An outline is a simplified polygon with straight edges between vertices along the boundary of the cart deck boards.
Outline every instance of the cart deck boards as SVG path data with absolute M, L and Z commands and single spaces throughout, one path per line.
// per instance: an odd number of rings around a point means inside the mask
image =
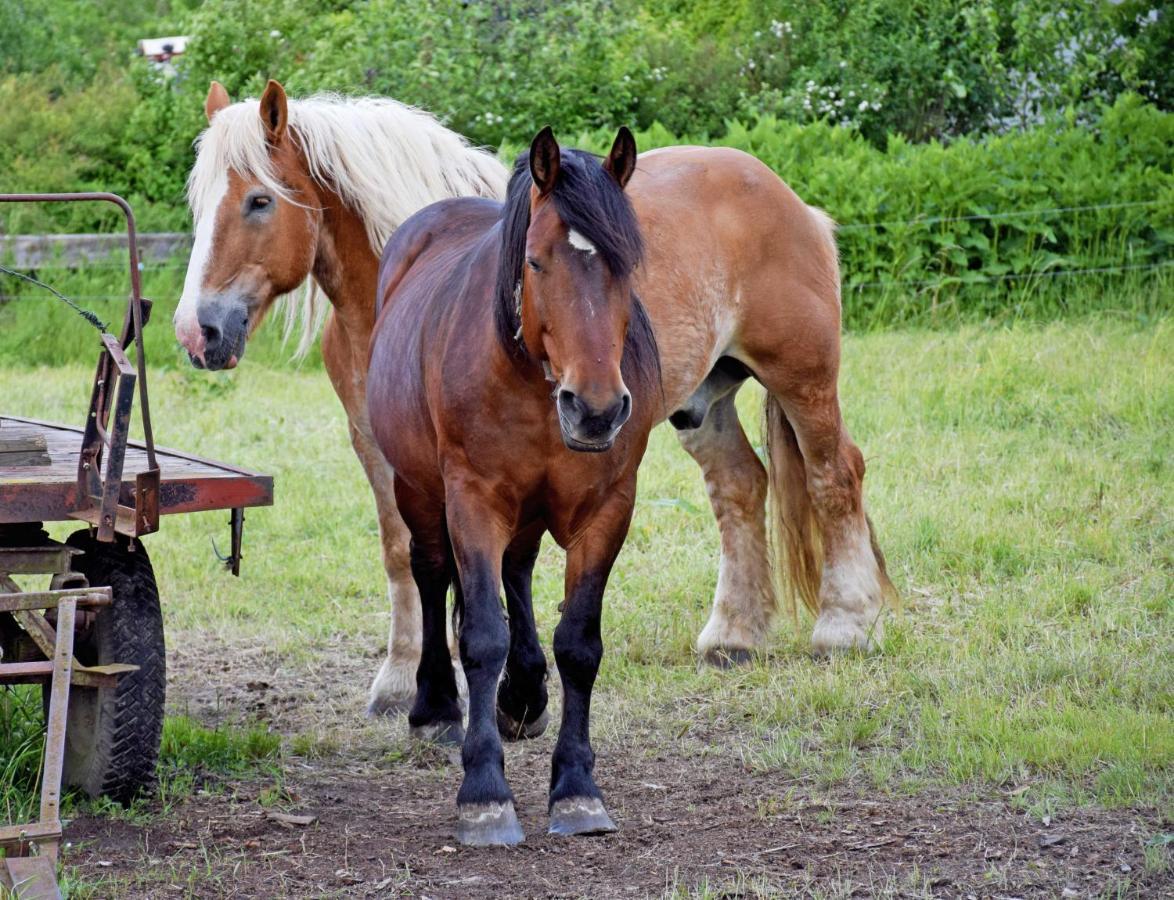
M 0 523 L 65 520 L 77 505 L 77 475 L 83 432 L 79 428 L 14 417 L 0 417 L 0 436 L 11 439 L 22 437 L 44 441 L 47 463 L 13 464 L 0 453 Z M 272 478 L 177 451 L 156 447 L 156 456 L 160 472 L 159 513 L 168 514 L 271 505 L 273 500 Z M 135 475 L 148 470 L 146 448 L 138 442 L 128 442 L 124 464 L 121 502 L 132 507 Z

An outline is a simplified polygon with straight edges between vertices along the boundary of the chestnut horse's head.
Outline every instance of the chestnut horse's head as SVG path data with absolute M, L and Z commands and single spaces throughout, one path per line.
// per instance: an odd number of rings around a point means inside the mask
M 230 106 L 228 95 L 220 84 L 213 82 L 204 107 L 210 126 L 201 139 L 196 164 L 188 184 L 194 223 L 195 238 L 182 295 L 174 319 L 175 333 L 196 366 L 211 369 L 233 368 L 244 353 L 247 337 L 262 320 L 276 298 L 292 291 L 306 280 L 314 261 L 322 211 L 315 184 L 288 133 L 288 102 L 281 84 L 270 81 L 259 103 L 231 106 L 232 123 L 214 121 Z
M 503 256 L 498 279 L 498 325 L 503 337 L 545 367 L 548 379 L 555 384 L 554 396 L 563 442 L 576 451 L 606 451 L 632 413 L 632 396 L 624 376 L 646 378 L 648 367 L 657 363 L 655 340 L 645 312 L 632 290 L 633 273 L 642 256 L 642 239 L 634 212 L 623 190 L 635 169 L 637 150 L 631 131 L 622 127 L 607 158 L 602 163 L 585 152 L 560 149 L 549 126 L 536 136 L 528 153 L 520 158 L 509 188 L 504 215 Z

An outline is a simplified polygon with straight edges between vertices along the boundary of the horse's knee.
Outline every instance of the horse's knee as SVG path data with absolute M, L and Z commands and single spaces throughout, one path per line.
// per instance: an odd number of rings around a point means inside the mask
M 553 648 L 560 675 L 578 685 L 589 684 L 594 678 L 602 661 L 603 651 L 602 640 L 598 633 L 598 629 L 591 629 L 565 618 L 555 630 Z
M 504 667 L 509 650 L 509 633 L 507 624 L 499 610 L 492 610 L 489 615 L 472 617 L 466 607 L 465 619 L 460 629 L 459 645 L 462 662 L 466 670 L 466 677 L 471 680 L 479 674 L 491 673 L 495 680 Z

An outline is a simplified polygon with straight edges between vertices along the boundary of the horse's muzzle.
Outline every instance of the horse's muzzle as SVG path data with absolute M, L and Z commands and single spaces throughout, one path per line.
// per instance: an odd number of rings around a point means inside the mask
M 212 370 L 229 369 L 235 366 L 244 353 L 248 332 L 248 308 L 242 301 L 217 298 L 200 304 L 197 316 L 203 339 L 204 346 L 202 358 L 203 367 Z M 194 354 L 189 352 L 194 365 L 197 361 Z
M 602 452 L 610 449 L 623 425 L 630 418 L 632 407 L 630 394 L 625 390 L 604 408 L 598 410 L 566 387 L 558 389 L 556 403 L 561 433 L 565 446 L 576 452 Z

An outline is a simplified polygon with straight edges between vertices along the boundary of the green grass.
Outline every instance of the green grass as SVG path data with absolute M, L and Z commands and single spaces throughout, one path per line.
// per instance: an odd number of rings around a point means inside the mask
M 36 819 L 39 807 L 38 793 L 40 784 L 43 749 L 43 724 L 41 692 L 39 688 L 28 686 L 0 687 L 0 822 L 6 823 L 27 822 Z
M 596 733 L 603 742 L 651 727 L 650 744 L 675 742 L 695 753 L 738 751 L 752 768 L 827 782 L 853 778 L 894 793 L 942 783 L 1005 790 L 1026 806 L 1043 810 L 1078 802 L 1169 808 L 1174 759 L 1171 510 L 1174 506 L 1174 323 L 1158 317 L 1141 323 L 1101 320 L 852 336 L 845 341 L 842 391 L 846 420 L 868 459 L 867 499 L 905 605 L 889 622 L 882 654 L 817 662 L 808 657 L 806 620 L 797 634 L 783 616 L 765 660 L 736 672 L 697 671 L 691 647 L 708 614 L 716 575 L 717 539 L 700 476 L 666 427 L 655 431 L 642 472 L 638 512 L 608 591 Z M 327 642 L 369 655 L 385 641 L 386 611 L 372 499 L 346 438 L 345 418 L 324 374 L 246 360 L 237 372 L 215 375 L 173 367 L 157 371 L 151 386 L 159 441 L 276 475 L 277 506 L 248 512 L 242 579 L 228 577 L 212 553 L 210 538 L 227 539 L 226 513 L 176 517 L 147 542 L 160 580 L 169 634 L 237 634 L 287 655 L 291 665 L 311 659 Z M 89 362 L 84 365 L 0 368 L 0 405 L 7 412 L 78 422 L 87 398 Z M 561 596 L 561 554 L 547 546 L 536 575 L 537 621 L 548 642 Z M 756 436 L 759 396 L 747 389 L 740 401 Z M 304 736 L 295 741 L 297 752 L 334 752 Z M 737 737 L 707 749 L 714 728 Z M 179 742 L 209 746 L 194 730 Z
M 855 289 L 845 286 L 845 311 L 855 327 L 873 331 L 893 326 L 952 329 L 964 324 L 1012 324 L 1100 316 L 1147 325 L 1169 313 L 1174 292 L 1174 266 L 1162 268 L 1088 274 L 1071 278 L 1046 275 L 994 284 L 969 284 L 957 294 L 905 282 Z M 98 337 L 92 326 L 48 292 L 0 273 L 0 366 L 32 365 L 71 366 L 96 353 Z M 36 271 L 38 277 L 98 316 L 113 332 L 120 330 L 129 285 L 123 258 L 113 256 L 78 272 L 52 266 Z M 145 336 L 147 352 L 153 370 L 189 370 L 188 359 L 176 343 L 170 322 L 183 285 L 187 259 L 183 256 L 147 266 L 143 274 L 143 294 L 156 302 Z M 251 363 L 288 371 L 292 347 L 283 344 L 280 325 L 271 321 L 250 341 L 247 356 Z M 317 346 L 297 367 L 304 372 L 322 367 Z M 860 237 L 860 232 L 844 232 L 838 240 L 845 255 Z

